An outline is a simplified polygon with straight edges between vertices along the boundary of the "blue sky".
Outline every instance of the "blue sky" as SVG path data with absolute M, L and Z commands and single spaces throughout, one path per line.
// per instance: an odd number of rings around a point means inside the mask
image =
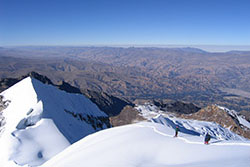
M 146 45 L 209 45 L 250 45 L 250 0 L 0 0 L 0 45 L 4 46 L 7 45 L 97 45 L 101 44 L 108 45 L 125 45 L 129 44 Z

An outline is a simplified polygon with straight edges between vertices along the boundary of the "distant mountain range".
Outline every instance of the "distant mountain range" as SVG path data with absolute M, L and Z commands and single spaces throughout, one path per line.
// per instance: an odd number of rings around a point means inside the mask
M 131 48 L 108 47 L 20 47 L 16 48 L 4 48 L 0 49 L 0 78 L 19 77 L 26 74 L 31 71 L 36 71 L 51 78 L 55 84 L 63 80 L 68 83 L 82 90 L 92 90 L 98 92 L 105 92 L 111 95 L 127 99 L 131 101 L 138 99 L 165 99 L 180 100 L 194 103 L 200 107 L 204 107 L 210 104 L 218 104 L 239 111 L 250 111 L 250 99 L 244 95 L 250 93 L 250 72 L 250 52 L 239 51 L 235 51 L 223 53 L 212 53 L 194 48 L 156 48 L 152 47 L 142 48 L 129 47 Z

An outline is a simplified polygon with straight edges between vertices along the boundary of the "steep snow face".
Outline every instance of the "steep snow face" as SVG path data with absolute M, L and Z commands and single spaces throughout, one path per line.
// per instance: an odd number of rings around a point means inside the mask
M 248 140 L 234 133 L 228 129 L 221 126 L 216 123 L 210 122 L 193 120 L 179 119 L 165 112 L 161 111 L 156 107 L 153 105 L 147 104 L 145 105 L 140 105 L 136 107 L 136 108 L 141 115 L 149 120 L 153 122 L 159 123 L 171 128 L 175 129 L 178 124 L 180 131 L 184 133 L 189 134 L 200 136 L 204 136 L 208 133 L 214 138 L 220 140 Z
M 35 79 L 28 77 L 0 94 L 3 96 L 3 101 L 10 100 L 9 104 L 7 108 L 3 110 L 2 115 L 4 122 L 1 128 L 2 130 L 0 140 L 0 166 L 4 166 L 23 165 L 27 164 L 32 166 L 42 164 L 53 156 L 61 151 L 71 144 L 86 136 L 99 130 L 107 128 L 109 124 L 107 115 L 99 110 L 97 106 L 84 96 L 79 94 L 72 94 L 59 90 L 51 85 L 46 85 Z
M 81 167 L 89 166 L 94 167 L 136 167 L 140 166 L 147 167 L 171 167 L 175 166 L 182 167 L 219 167 L 223 166 L 232 167 L 249 167 L 250 142 L 244 141 L 222 141 L 214 139 L 211 139 L 210 145 L 204 145 L 203 143 L 204 137 L 192 135 L 180 132 L 179 137 L 173 137 L 174 131 L 172 128 L 156 123 L 149 123 L 145 122 L 142 123 L 118 127 L 105 130 L 88 136 L 69 147 L 45 163 L 42 167 L 70 167 L 74 166 Z

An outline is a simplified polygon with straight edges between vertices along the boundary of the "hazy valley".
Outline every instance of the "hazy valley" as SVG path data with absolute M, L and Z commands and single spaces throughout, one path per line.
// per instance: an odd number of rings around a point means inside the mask
M 211 53 L 192 48 L 123 48 L 99 47 L 20 47 L 16 48 L 0 48 L 0 69 L 0 78 L 17 77 L 24 75 L 33 70 L 49 77 L 53 82 L 57 83 L 63 80 L 81 89 L 87 89 L 106 92 L 112 95 L 128 99 L 132 101 L 138 99 L 168 99 L 181 100 L 194 103 L 202 107 L 207 105 L 216 103 L 238 111 L 246 110 L 250 111 L 249 91 L 250 93 L 250 52 L 241 52 Z

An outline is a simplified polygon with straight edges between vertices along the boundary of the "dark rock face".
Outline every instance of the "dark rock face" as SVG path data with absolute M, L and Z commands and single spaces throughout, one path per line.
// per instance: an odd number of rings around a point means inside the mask
M 104 111 L 108 116 L 115 116 L 119 115 L 121 111 L 122 111 L 125 106 L 130 105 L 128 106 L 133 106 L 133 104 L 125 100 L 120 99 L 111 95 L 106 94 L 108 93 L 102 92 L 97 92 L 89 90 L 85 90 L 81 92 L 86 96 L 100 108 L 100 110 Z
M 0 81 L 0 92 L 1 92 L 17 83 L 18 82 L 27 77 L 31 77 L 36 79 L 40 81 L 45 84 L 49 84 L 54 85 L 51 81 L 50 79 L 49 79 L 45 76 L 39 74 L 35 72 L 31 72 L 26 75 L 22 76 L 18 78 L 5 78 L 1 80 Z
M 54 85 L 57 87 L 61 90 L 63 90 L 69 93 L 82 94 L 80 90 L 80 89 L 77 88 L 72 86 L 64 81 L 63 81 L 58 85 Z
M 0 83 L 0 92 L 1 92 L 10 87 L 17 83 L 19 80 L 14 78 L 5 78 L 1 80 Z
M 161 100 L 153 100 L 153 104 L 157 106 L 160 109 L 164 111 L 172 112 L 180 114 L 189 114 L 197 112 L 202 108 L 200 108 L 196 106 L 192 103 L 185 103 L 180 101 L 170 102 L 165 102 Z
M 91 125 L 95 130 L 100 130 L 108 128 L 112 127 L 111 126 L 111 125 L 108 117 L 96 117 L 89 115 L 84 114 L 76 113 L 66 110 L 63 110 L 67 113 L 73 116 L 73 117 L 78 119 L 78 120 L 86 122 L 86 123 Z
M 112 126 L 116 127 L 114 126 L 120 126 L 129 124 L 145 120 L 147 120 L 138 114 L 140 113 L 134 108 L 130 106 L 126 106 L 120 113 L 119 115 L 112 117 L 110 117 L 110 121 L 112 125 Z
M 33 71 L 27 74 L 28 75 L 22 76 L 19 80 L 19 81 L 29 76 L 30 77 L 34 78 L 40 81 L 45 84 L 55 85 L 51 82 L 51 80 L 45 76 L 41 75 L 40 74 Z
M 0 95 L 0 113 L 3 109 L 7 108 L 8 105 L 10 101 L 9 100 L 5 100 L 4 102 L 3 97 L 3 96 Z

